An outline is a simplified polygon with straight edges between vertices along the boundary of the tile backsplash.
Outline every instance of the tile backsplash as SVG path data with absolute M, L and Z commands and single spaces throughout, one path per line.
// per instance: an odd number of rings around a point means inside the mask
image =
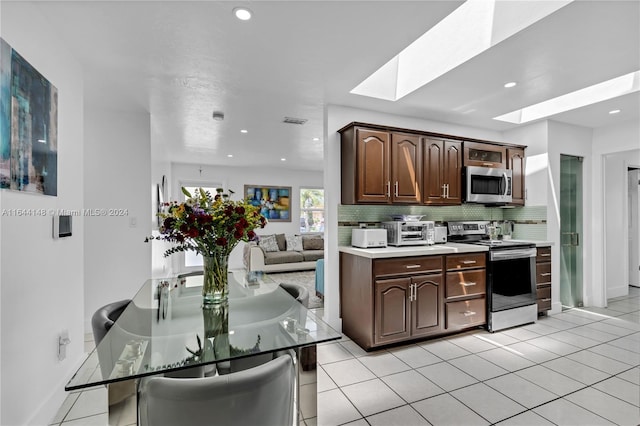
M 476 204 L 465 204 L 458 206 L 449 206 L 437 207 L 433 206 L 351 205 L 338 205 L 338 245 L 351 245 L 351 230 L 358 227 L 358 223 L 376 223 L 391 220 L 390 215 L 403 214 L 424 215 L 424 220 L 432 220 L 438 222 L 457 220 L 515 220 L 514 239 L 546 240 L 546 206 L 539 206 L 512 208 L 506 208 L 487 207 Z

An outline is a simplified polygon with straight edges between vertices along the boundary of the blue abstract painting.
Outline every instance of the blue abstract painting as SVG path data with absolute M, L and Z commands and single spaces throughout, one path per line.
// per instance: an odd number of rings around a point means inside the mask
M 0 188 L 10 188 L 10 164 L 11 142 L 11 48 L 4 40 L 0 38 Z
M 1 187 L 21 191 L 37 193 L 53 196 L 57 196 L 57 132 L 58 98 L 57 89 L 27 61 L 4 41 L 0 39 L 1 64 L 0 77 L 0 92 L 2 96 L 0 103 L 0 134 L 2 138 L 0 145 L 0 175 Z

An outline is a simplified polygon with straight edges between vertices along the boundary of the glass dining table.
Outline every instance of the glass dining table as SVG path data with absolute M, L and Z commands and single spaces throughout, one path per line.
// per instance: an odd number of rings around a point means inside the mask
M 147 280 L 93 351 L 64 388 L 69 391 L 107 385 L 108 391 L 108 407 L 109 425 L 137 424 L 137 387 L 139 380 L 147 376 L 160 375 L 175 377 L 189 377 L 204 370 L 209 375 L 220 374 L 220 367 L 244 358 L 249 361 L 285 350 L 290 350 L 296 354 L 295 412 L 294 425 L 300 418 L 313 419 L 317 414 L 316 344 L 341 339 L 341 334 L 333 329 L 316 314 L 301 304 L 268 275 L 263 273 L 248 273 L 244 270 L 231 270 L 229 274 L 229 299 L 227 303 L 203 309 L 201 289 L 202 276 L 194 276 Z

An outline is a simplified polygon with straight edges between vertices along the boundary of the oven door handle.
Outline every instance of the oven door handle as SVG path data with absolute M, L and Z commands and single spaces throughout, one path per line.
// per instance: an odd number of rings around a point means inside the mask
M 493 261 L 497 261 L 517 259 L 524 258 L 536 257 L 536 248 L 525 248 L 523 249 L 501 250 L 494 250 L 490 251 L 490 259 Z

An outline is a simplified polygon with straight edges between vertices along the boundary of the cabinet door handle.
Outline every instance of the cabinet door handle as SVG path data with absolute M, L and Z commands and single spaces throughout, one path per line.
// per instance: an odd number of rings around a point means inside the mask
M 443 184 L 442 187 L 442 192 L 441 196 L 443 199 L 446 198 L 446 184 Z
M 388 181 L 386 185 L 387 187 L 387 191 L 386 191 L 387 193 L 386 194 L 389 199 L 390 195 L 390 181 Z
M 394 185 L 394 191 L 395 197 L 398 197 L 399 187 L 398 181 L 396 181 Z
M 460 263 L 467 265 L 470 264 L 474 264 L 478 262 L 474 260 L 465 260 Z
M 551 276 L 551 273 L 541 273 L 540 275 L 544 277 L 549 276 Z
M 543 253 L 538 256 L 542 257 L 549 257 L 552 255 L 549 253 Z
M 446 190 L 446 197 L 444 198 L 449 199 L 449 184 L 445 184 Z
M 474 315 L 476 315 L 476 312 L 472 311 L 467 311 L 463 312 L 464 313 L 462 314 L 466 317 Z
M 474 282 L 461 282 L 460 284 L 465 287 L 472 286 L 474 286 L 478 283 Z
M 482 166 L 491 167 L 495 164 L 492 163 L 482 163 Z
M 415 264 L 413 265 L 405 265 L 406 269 L 412 269 L 419 268 L 422 266 L 419 264 Z
M 542 302 L 546 302 L 551 301 L 551 298 L 544 298 L 546 299 L 541 299 Z

